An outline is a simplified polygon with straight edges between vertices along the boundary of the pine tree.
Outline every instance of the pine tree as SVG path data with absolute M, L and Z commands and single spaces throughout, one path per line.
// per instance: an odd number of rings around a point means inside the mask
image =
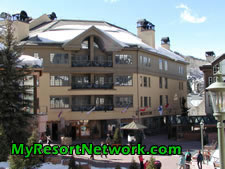
M 3 161 L 7 161 L 10 149 L 10 147 L 9 147 L 7 142 L 7 138 L 5 134 L 5 132 L 2 126 L 0 126 L 0 162 Z
M 40 166 L 41 162 L 40 160 L 40 156 L 38 155 L 32 155 L 28 158 L 23 160 L 25 161 L 24 162 L 26 169 L 30 169 L 34 167 L 35 167 L 35 168 Z M 32 133 L 31 137 L 28 139 L 27 146 L 33 146 L 33 144 L 38 142 L 37 132 L 35 129 Z
M 155 162 L 155 158 L 154 158 L 151 156 L 149 160 L 149 162 L 146 168 L 147 169 L 156 169 L 154 162 Z
M 121 144 L 122 140 L 121 133 L 119 128 L 116 128 L 113 138 L 113 143 L 116 144 Z
M 21 48 L 15 40 L 14 37 L 13 22 L 7 19 L 3 35 L 2 36 L 4 47 L 0 49 L 0 61 L 2 62 L 0 65 L 0 123 L 3 127 L 5 131 L 8 143 L 8 144 L 15 143 L 25 143 L 29 134 L 27 128 L 29 124 L 28 121 L 31 115 L 25 109 L 25 107 L 31 107 L 31 101 L 25 98 L 31 95 L 27 91 L 28 87 L 24 86 L 23 84 L 25 77 L 30 73 L 26 67 L 18 68 L 18 58 L 21 54 Z
M 133 158 L 132 161 L 129 167 L 129 169 L 139 169 L 138 165 Z
M 9 163 L 10 169 L 24 169 L 25 168 L 25 164 L 24 157 L 21 155 L 10 155 L 9 158 Z

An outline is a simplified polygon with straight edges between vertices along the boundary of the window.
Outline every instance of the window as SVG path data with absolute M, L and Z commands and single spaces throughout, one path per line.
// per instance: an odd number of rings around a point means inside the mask
M 140 76 L 140 85 L 142 88 L 142 76 Z
M 159 88 L 162 88 L 162 77 L 159 77 Z
M 132 64 L 132 56 L 131 55 L 121 54 L 119 55 L 115 55 L 116 63 L 117 64 Z
M 208 85 L 210 85 L 214 82 L 213 81 L 212 77 L 208 77 Z
M 133 96 L 116 96 L 116 106 L 119 107 L 125 107 L 129 105 L 129 107 L 132 107 L 133 105 Z
M 68 54 L 57 53 L 55 54 L 56 53 L 51 53 L 50 56 L 50 62 L 54 64 L 68 64 L 69 63 L 69 59 Z
M 140 98 L 141 103 L 141 107 L 143 107 L 143 97 L 141 95 L 141 100 Z
M 216 74 L 219 70 L 220 69 L 219 64 L 215 64 L 217 65 L 213 66 L 213 74 Z
M 168 63 L 165 59 L 164 64 L 164 68 L 166 72 L 168 69 Z
M 163 97 L 164 96 L 160 95 L 160 104 L 162 107 L 163 103 Z
M 148 65 L 150 68 L 151 64 L 151 58 L 148 58 Z
M 143 56 L 143 64 L 144 66 L 148 66 L 148 58 L 145 56 Z
M 39 58 L 39 54 L 38 53 L 34 53 L 34 57 L 37 58 Z
M 123 75 L 125 76 L 116 76 L 116 80 L 115 85 L 122 86 L 132 86 L 132 76 L 128 75 Z
M 147 87 L 147 77 L 144 77 L 144 87 Z
M 184 74 L 184 67 L 182 66 L 177 67 L 180 69 L 178 70 L 179 74 Z
M 168 80 L 169 79 L 165 78 L 165 88 L 168 89 Z
M 151 87 L 151 80 L 149 76 L 148 79 L 148 87 Z
M 50 107 L 53 108 L 57 108 L 55 109 L 60 108 L 69 108 L 69 97 L 64 97 L 58 96 L 60 97 L 50 97 Z
M 165 96 L 166 104 L 167 106 L 169 104 L 168 95 Z
M 143 62 L 143 56 L 140 56 L 140 64 L 144 63 Z
M 162 59 L 159 59 L 159 69 L 162 70 L 163 68 L 163 64 Z
M 148 105 L 148 97 L 144 97 L 144 107 L 147 107 Z
M 151 97 L 149 97 L 149 107 L 151 107 Z
M 52 75 L 51 77 L 50 75 L 50 86 L 69 86 L 69 76 L 56 75 Z

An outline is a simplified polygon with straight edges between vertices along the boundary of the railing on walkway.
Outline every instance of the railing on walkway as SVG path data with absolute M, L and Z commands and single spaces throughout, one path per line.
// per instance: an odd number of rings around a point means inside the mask
M 83 61 L 73 61 L 72 59 L 72 67 L 112 67 L 113 65 L 112 61 L 89 61 L 91 60 Z
M 72 83 L 71 88 L 74 89 L 112 89 L 113 87 L 113 83 L 95 84 L 97 83 Z
M 110 111 L 114 110 L 114 106 L 111 104 L 109 105 L 72 105 L 72 111 L 87 111 L 87 112 L 93 109 L 94 108 L 96 108 L 92 111 Z

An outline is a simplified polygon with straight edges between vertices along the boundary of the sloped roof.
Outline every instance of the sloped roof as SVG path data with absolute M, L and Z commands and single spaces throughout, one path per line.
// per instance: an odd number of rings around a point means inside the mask
M 28 41 L 31 41 L 35 43 L 34 36 L 42 41 L 35 42 L 38 43 L 60 43 L 64 44 L 64 43 L 68 42 L 81 34 L 93 26 L 107 36 L 108 36 L 119 44 L 124 47 L 129 47 L 136 46 L 145 50 L 148 51 L 161 55 L 168 57 L 168 58 L 176 61 L 180 61 L 186 63 L 184 59 L 180 56 L 169 50 L 160 47 L 156 49 L 150 46 L 145 43 L 138 37 L 125 29 L 119 27 L 108 23 L 106 22 L 82 21 L 62 20 L 58 20 L 60 21 L 55 21 L 45 25 L 42 27 L 30 31 L 30 35 L 29 36 Z

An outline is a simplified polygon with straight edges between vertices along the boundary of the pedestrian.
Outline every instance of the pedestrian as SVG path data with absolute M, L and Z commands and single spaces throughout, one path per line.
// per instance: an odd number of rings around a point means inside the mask
M 104 143 L 102 140 L 101 145 L 102 148 L 104 144 Z M 103 150 L 101 153 L 101 159 L 103 156 Z M 107 155 L 105 154 L 106 159 L 107 157 Z
M 185 157 L 183 153 L 182 153 L 179 160 L 179 169 L 185 169 Z
M 154 165 L 156 169 L 161 169 L 162 164 L 161 163 L 159 160 L 155 160 L 157 161 L 154 161 Z
M 189 162 L 187 163 L 191 162 L 191 158 L 192 156 L 189 150 L 189 148 L 185 154 L 185 158 L 186 162 Z
M 144 164 L 144 169 L 147 169 L 148 165 L 149 165 L 149 161 L 147 160 Z
M 211 154 L 209 150 L 208 150 L 206 154 L 207 166 L 208 164 L 208 163 L 211 159 Z
M 129 146 L 131 142 L 131 137 L 129 133 L 128 135 L 128 142 Z
M 202 156 L 200 149 L 199 152 L 197 156 L 197 160 L 198 168 L 201 169 L 202 169 L 202 167 L 203 155 Z
M 52 141 L 50 136 L 47 136 L 47 144 L 49 144 L 49 146 Z
M 111 138 L 109 133 L 107 134 L 106 143 L 107 145 L 111 145 Z
M 94 160 L 94 154 L 93 151 L 90 157 L 91 160 Z
M 144 169 L 144 162 L 143 164 L 144 160 L 142 155 L 139 155 L 140 167 L 140 169 Z

